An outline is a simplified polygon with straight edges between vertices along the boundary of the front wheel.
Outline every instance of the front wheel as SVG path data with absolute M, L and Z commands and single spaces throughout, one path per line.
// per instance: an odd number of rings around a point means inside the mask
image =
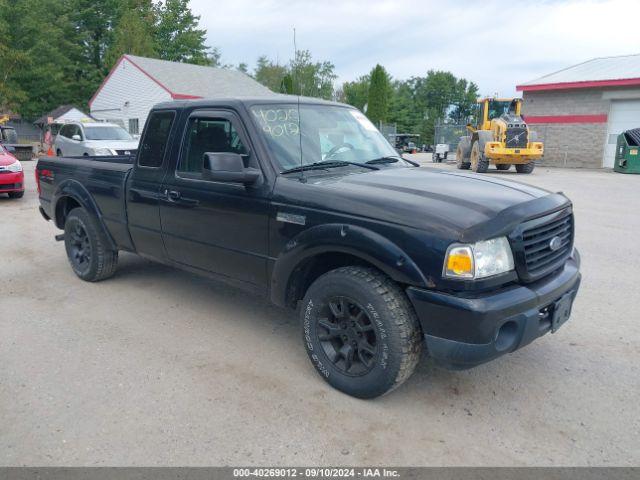
M 400 287 L 388 277 L 373 269 L 352 266 L 337 269 L 324 274 L 313 283 L 306 293 L 301 310 L 304 343 L 309 357 L 315 368 L 326 381 L 335 388 L 357 398 L 372 398 L 388 393 L 403 383 L 413 372 L 421 355 L 422 345 L 422 336 L 419 324 L 410 302 Z
M 95 220 L 84 208 L 75 208 L 69 212 L 65 222 L 64 235 L 65 247 L 69 262 L 74 272 L 81 279 L 92 282 L 103 280 L 111 276 L 116 270 L 118 258 L 118 251 L 110 249 Z
M 478 140 L 472 146 L 470 158 L 471 162 L 471 170 L 477 173 L 483 173 L 487 172 L 489 164 L 489 160 L 485 157 L 484 153 L 481 149 Z
M 24 195 L 24 191 L 20 191 L 22 192 L 9 192 L 8 194 L 9 198 L 16 199 L 22 198 Z
M 516 164 L 515 166 L 517 173 L 529 174 L 533 172 L 533 171 L 535 167 L 534 161 L 526 164 Z

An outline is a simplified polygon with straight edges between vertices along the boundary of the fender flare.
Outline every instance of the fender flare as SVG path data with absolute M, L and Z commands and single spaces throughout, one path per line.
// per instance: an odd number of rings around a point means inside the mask
M 58 185 L 52 197 L 53 213 L 54 222 L 59 229 L 64 229 L 64 224 L 59 222 L 58 213 L 58 209 L 60 202 L 66 198 L 71 198 L 75 201 L 90 214 L 94 216 L 105 238 L 113 250 L 117 250 L 117 246 L 109 232 L 103 220 L 101 211 L 88 191 L 81 183 L 73 179 L 66 179 Z
M 292 274 L 309 259 L 317 255 L 334 252 L 352 255 L 376 267 L 395 281 L 416 286 L 426 286 L 427 282 L 423 274 L 411 258 L 397 245 L 381 235 L 363 227 L 345 224 L 324 224 L 312 227 L 300 233 L 289 241 L 282 252 L 277 258 L 272 272 L 270 294 L 271 299 L 276 305 L 283 306 L 287 305 L 287 293 L 289 289 Z

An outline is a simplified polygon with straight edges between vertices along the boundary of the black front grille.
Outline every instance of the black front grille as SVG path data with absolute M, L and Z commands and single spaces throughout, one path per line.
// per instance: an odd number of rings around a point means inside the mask
M 13 183 L 9 184 L 0 184 L 0 191 L 4 190 L 8 190 L 17 189 L 21 188 L 21 183 Z
M 574 229 L 574 221 L 572 211 L 570 209 L 527 222 L 522 225 L 522 232 L 520 240 L 521 249 L 520 262 L 521 275 L 524 280 L 533 281 L 561 267 L 571 253 L 573 245 Z
M 528 136 L 526 127 L 512 127 L 506 129 L 506 148 L 526 148 L 528 143 Z

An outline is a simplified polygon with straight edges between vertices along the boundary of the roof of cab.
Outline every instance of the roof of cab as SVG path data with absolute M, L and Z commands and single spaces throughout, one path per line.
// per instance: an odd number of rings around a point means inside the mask
M 323 105 L 353 108 L 352 106 L 337 102 L 310 97 L 279 94 L 264 96 L 230 97 L 193 100 L 180 100 L 160 103 L 155 105 L 153 109 L 181 109 L 190 107 L 201 108 L 244 105 L 249 106 L 259 104 L 297 104 L 299 101 L 301 105 Z

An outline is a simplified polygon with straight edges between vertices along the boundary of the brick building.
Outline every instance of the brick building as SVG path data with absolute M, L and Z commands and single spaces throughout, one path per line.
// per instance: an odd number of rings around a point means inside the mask
M 545 153 L 543 164 L 559 166 L 596 168 L 613 166 L 617 135 L 625 130 L 640 127 L 640 54 L 593 59 L 544 76 L 517 86 L 517 91 L 522 91 L 524 100 L 523 113 L 526 121 L 538 135 L 538 139 L 545 142 Z

